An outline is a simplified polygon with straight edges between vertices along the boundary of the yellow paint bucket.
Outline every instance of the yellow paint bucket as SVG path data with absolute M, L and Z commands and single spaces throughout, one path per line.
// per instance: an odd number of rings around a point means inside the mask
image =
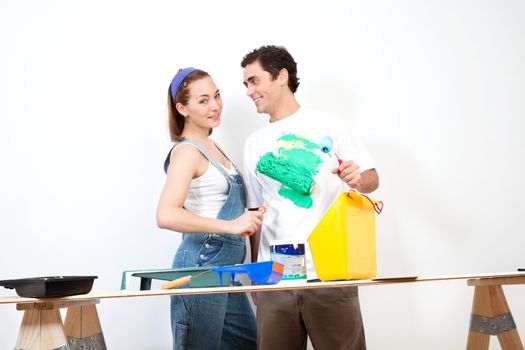
M 380 213 L 384 204 L 380 201 L 375 201 L 357 192 L 349 191 L 341 194 L 331 206 L 323 218 L 309 236 L 308 240 L 318 278 L 324 281 L 360 279 L 369 279 L 376 276 L 376 251 L 375 214 Z

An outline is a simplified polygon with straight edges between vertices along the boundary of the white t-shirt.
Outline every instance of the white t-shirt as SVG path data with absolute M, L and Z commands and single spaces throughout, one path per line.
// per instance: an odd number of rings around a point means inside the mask
M 300 107 L 296 113 L 282 120 L 269 124 L 250 135 L 245 144 L 243 164 L 247 196 L 247 208 L 255 208 L 264 205 L 266 209 L 262 226 L 258 255 L 258 261 L 270 260 L 269 242 L 273 240 L 291 239 L 305 242 L 308 280 L 317 278 L 307 239 L 324 215 L 327 210 L 340 194 L 348 190 L 348 186 L 335 174 L 330 171 L 338 166 L 337 155 L 342 161 L 353 160 L 358 164 L 361 172 L 375 167 L 373 160 L 358 137 L 344 120 L 332 113 L 314 111 Z M 324 137 L 330 137 L 333 142 L 332 153 L 324 153 L 319 145 Z

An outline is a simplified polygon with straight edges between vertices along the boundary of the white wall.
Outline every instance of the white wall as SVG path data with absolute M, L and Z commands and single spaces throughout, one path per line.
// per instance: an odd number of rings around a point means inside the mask
M 242 85 L 241 57 L 250 50 L 265 43 L 285 45 L 298 60 L 301 83 L 297 97 L 304 106 L 338 112 L 356 127 L 377 162 L 382 186 L 372 197 L 385 201 L 385 211 L 378 218 L 378 272 L 382 275 L 424 275 L 510 271 L 525 266 L 522 222 L 525 169 L 523 158 L 525 102 L 525 4 L 521 1 L 384 1 L 266 1 L 262 2 L 170 1 L 0 1 L 0 279 L 53 275 L 98 275 L 93 291 L 118 290 L 122 270 L 169 267 L 179 240 L 178 235 L 156 228 L 154 219 L 156 203 L 164 181 L 162 163 L 170 145 L 166 125 L 166 91 L 171 78 L 179 67 L 193 65 L 211 72 L 223 94 L 225 105 L 223 126 L 214 135 L 238 163 L 245 137 L 267 120 L 256 113 Z M 463 281 L 361 288 L 361 299 L 370 349 L 460 349 L 465 345 L 473 290 Z M 98 308 L 108 346 L 113 349 L 168 349 L 171 345 L 168 298 L 103 301 Z M 12 305 L 0 306 L 0 349 L 13 348 L 22 314 Z M 506 292 L 520 332 L 525 335 L 525 303 L 522 286 L 508 286 Z M 0 295 L 13 295 L 13 291 L 1 288 Z

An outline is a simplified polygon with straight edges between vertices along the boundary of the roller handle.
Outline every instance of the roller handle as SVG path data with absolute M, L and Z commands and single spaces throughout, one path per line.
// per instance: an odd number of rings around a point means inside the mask
M 189 283 L 192 279 L 192 276 L 190 275 L 182 277 L 181 277 L 161 285 L 161 289 L 165 290 L 169 289 L 173 289 L 184 285 Z
M 337 153 L 333 152 L 333 153 L 337 159 L 339 165 L 341 165 L 343 162 Z

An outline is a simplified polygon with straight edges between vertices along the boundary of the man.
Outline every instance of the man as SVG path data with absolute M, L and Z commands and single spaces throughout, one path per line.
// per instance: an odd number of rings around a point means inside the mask
M 323 217 L 325 212 L 341 193 L 351 188 L 363 193 L 373 192 L 378 186 L 379 182 L 373 161 L 358 137 L 342 119 L 334 114 L 309 110 L 300 106 L 294 95 L 299 84 L 295 60 L 285 48 L 276 46 L 263 46 L 247 54 L 243 59 L 241 65 L 244 70 L 244 84 L 247 88 L 247 94 L 254 102 L 258 113 L 269 114 L 270 123 L 248 137 L 244 151 L 244 174 L 247 190 L 247 200 L 248 208 L 266 207 L 265 219 L 258 234 L 252 235 L 252 261 L 270 260 L 269 241 L 274 240 L 291 239 L 304 241 Z M 257 293 L 258 348 L 264 350 L 293 349 L 306 349 L 308 335 L 315 349 L 366 349 L 365 338 L 357 291 L 357 287 L 294 290 Z M 307 276 L 309 280 L 317 278 L 311 255 L 306 243 Z M 319 145 L 320 140 L 328 138 L 333 141 L 332 152 L 324 153 Z

